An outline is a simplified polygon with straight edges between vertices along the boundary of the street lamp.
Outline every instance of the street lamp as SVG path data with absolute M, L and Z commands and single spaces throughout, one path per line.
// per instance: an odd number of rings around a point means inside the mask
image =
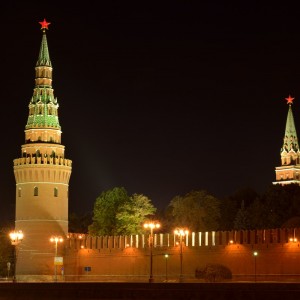
M 59 236 L 54 236 L 50 238 L 50 242 L 55 243 L 55 253 L 54 262 L 55 268 L 54 266 L 55 277 L 55 281 L 57 281 L 57 254 L 58 242 L 63 242 L 63 238 Z
M 16 273 L 17 255 L 17 247 L 20 243 L 23 240 L 24 236 L 23 232 L 20 230 L 18 231 L 13 231 L 9 233 L 9 238 L 10 236 L 11 243 L 14 247 L 14 267 L 13 282 L 16 282 Z
M 180 274 L 179 281 L 182 282 L 183 280 L 183 244 L 183 237 L 188 234 L 189 231 L 185 229 L 179 229 L 181 228 L 174 230 L 174 234 L 178 236 L 179 236 L 180 250 Z
M 254 260 L 254 274 L 255 278 L 254 276 L 255 279 L 254 279 L 256 283 L 256 257 L 258 256 L 258 252 L 256 251 L 253 252 Z
M 160 223 L 156 222 L 148 222 L 144 223 L 144 229 L 150 229 L 149 243 L 150 253 L 150 272 L 149 283 L 152 283 L 153 281 L 153 273 L 152 269 L 153 263 L 153 230 L 156 229 L 160 228 Z
M 165 264 L 166 270 L 166 278 L 165 279 L 167 283 L 168 277 L 168 259 L 169 255 L 167 254 L 165 254 L 164 257 L 165 257 L 166 265 Z
M 11 263 L 9 262 L 7 262 L 7 278 L 8 280 L 10 275 Z

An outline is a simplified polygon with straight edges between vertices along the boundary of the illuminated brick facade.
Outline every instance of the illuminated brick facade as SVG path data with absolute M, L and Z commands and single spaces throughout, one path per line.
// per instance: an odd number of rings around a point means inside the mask
M 299 280 L 300 272 L 299 266 L 300 252 L 299 248 L 300 228 L 285 229 L 251 230 L 206 232 L 191 232 L 183 238 L 183 274 L 186 281 L 195 281 L 195 272 L 197 268 L 201 268 L 208 264 L 221 264 L 230 269 L 233 275 L 233 280 L 254 280 L 255 272 L 259 281 L 292 281 Z M 95 237 L 79 234 L 70 234 L 69 239 L 65 241 L 66 254 L 65 259 L 65 276 L 59 280 L 71 281 L 75 280 L 82 281 L 142 281 L 147 282 L 149 275 L 149 250 L 148 235 L 114 236 L 103 236 Z M 153 263 L 153 275 L 156 282 L 165 281 L 167 271 L 168 280 L 178 280 L 180 272 L 180 255 L 179 238 L 173 234 L 154 234 Z M 258 255 L 254 256 L 255 251 Z

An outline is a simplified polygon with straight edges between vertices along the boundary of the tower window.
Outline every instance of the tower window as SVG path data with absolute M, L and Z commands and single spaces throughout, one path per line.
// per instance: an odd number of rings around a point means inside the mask
M 55 187 L 54 190 L 54 197 L 58 197 L 58 188 Z
M 19 188 L 18 191 L 18 197 L 21 197 L 21 188 Z
M 38 187 L 34 187 L 34 196 L 38 196 Z

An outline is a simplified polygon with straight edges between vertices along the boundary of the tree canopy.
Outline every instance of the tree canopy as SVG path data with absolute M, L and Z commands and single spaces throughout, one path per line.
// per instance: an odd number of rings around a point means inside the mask
M 246 205 L 239 209 L 235 218 L 234 227 L 236 229 L 267 229 L 285 227 L 295 223 L 296 217 L 300 217 L 300 186 L 297 184 L 289 184 L 287 185 L 270 185 L 263 195 L 250 199 L 247 206 Z M 293 222 L 289 221 L 293 218 Z
M 169 203 L 164 212 L 160 213 L 159 219 L 163 226 L 165 232 L 171 231 L 176 227 L 187 227 L 190 231 L 235 230 L 259 229 L 278 228 L 282 227 L 300 225 L 300 186 L 296 184 L 283 185 L 270 185 L 268 189 L 261 195 L 257 194 L 252 188 L 242 188 L 225 198 L 220 200 L 210 194 L 204 190 L 195 190 L 188 193 L 183 196 L 175 196 Z M 96 200 L 94 207 L 93 223 L 89 227 L 89 233 L 95 235 L 118 235 L 139 234 L 143 232 L 142 223 L 150 216 L 156 213 L 156 209 L 152 204 L 150 199 L 143 195 L 135 194 L 129 196 L 126 190 L 120 186 L 113 189 L 103 192 Z
M 284 186 L 278 185 L 274 185 L 270 186 L 268 190 L 263 194 L 262 199 L 263 206 L 265 217 L 263 226 L 266 228 L 279 228 L 292 217 L 300 216 L 300 186 L 297 184 L 289 184 Z
M 248 227 L 252 223 L 249 220 L 248 211 L 248 207 L 252 205 L 252 204 L 259 196 L 256 191 L 251 188 L 247 187 L 242 187 L 233 192 L 233 194 L 221 199 L 221 215 L 219 227 L 219 230 L 230 230 L 239 228 L 240 229 Z
M 73 212 L 69 214 L 69 232 L 76 233 L 87 233 L 88 231 L 88 227 L 91 223 L 92 217 L 91 213 L 86 213 L 81 215 L 77 215 L 77 214 Z
M 154 214 L 156 210 L 152 204 L 150 199 L 146 196 L 137 194 L 133 194 L 133 196 L 129 198 L 129 201 L 120 206 L 116 216 L 118 225 L 118 230 L 117 230 L 119 234 L 139 234 L 143 232 L 142 224 L 148 216 Z
M 152 204 L 150 199 L 143 195 L 135 194 L 130 197 L 124 187 L 116 187 L 114 189 L 102 192 L 100 196 L 95 200 L 93 215 L 93 222 L 89 227 L 89 234 L 94 235 L 120 235 L 139 234 L 143 232 L 142 224 L 148 216 L 155 213 L 156 209 Z
M 177 196 L 172 199 L 170 203 L 168 208 L 169 226 L 175 227 L 180 226 L 188 227 L 190 231 L 204 231 L 217 230 L 219 222 L 220 216 L 220 201 L 216 198 L 203 189 L 198 191 L 192 191 L 188 193 L 184 196 Z

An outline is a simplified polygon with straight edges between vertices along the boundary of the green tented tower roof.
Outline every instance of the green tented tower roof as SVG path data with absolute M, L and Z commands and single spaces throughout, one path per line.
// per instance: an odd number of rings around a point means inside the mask
M 299 150 L 299 147 L 297 135 L 295 124 L 292 109 L 292 102 L 294 98 L 291 98 L 289 95 L 289 98 L 286 98 L 288 101 L 289 106 L 286 124 L 285 131 L 285 133 L 283 141 L 283 145 L 281 151 L 281 152 L 284 151 L 288 152 L 292 150 L 292 151 L 296 151 L 295 152 Z
M 49 23 L 40 22 L 42 26 L 43 34 L 38 58 L 35 69 L 36 70 L 35 75 L 35 86 L 32 97 L 29 104 L 29 114 L 26 129 L 35 128 L 52 128 L 61 129 L 59 122 L 58 115 L 58 108 L 59 106 L 57 100 L 54 96 L 54 92 L 52 86 L 52 66 L 49 53 L 46 32 Z

